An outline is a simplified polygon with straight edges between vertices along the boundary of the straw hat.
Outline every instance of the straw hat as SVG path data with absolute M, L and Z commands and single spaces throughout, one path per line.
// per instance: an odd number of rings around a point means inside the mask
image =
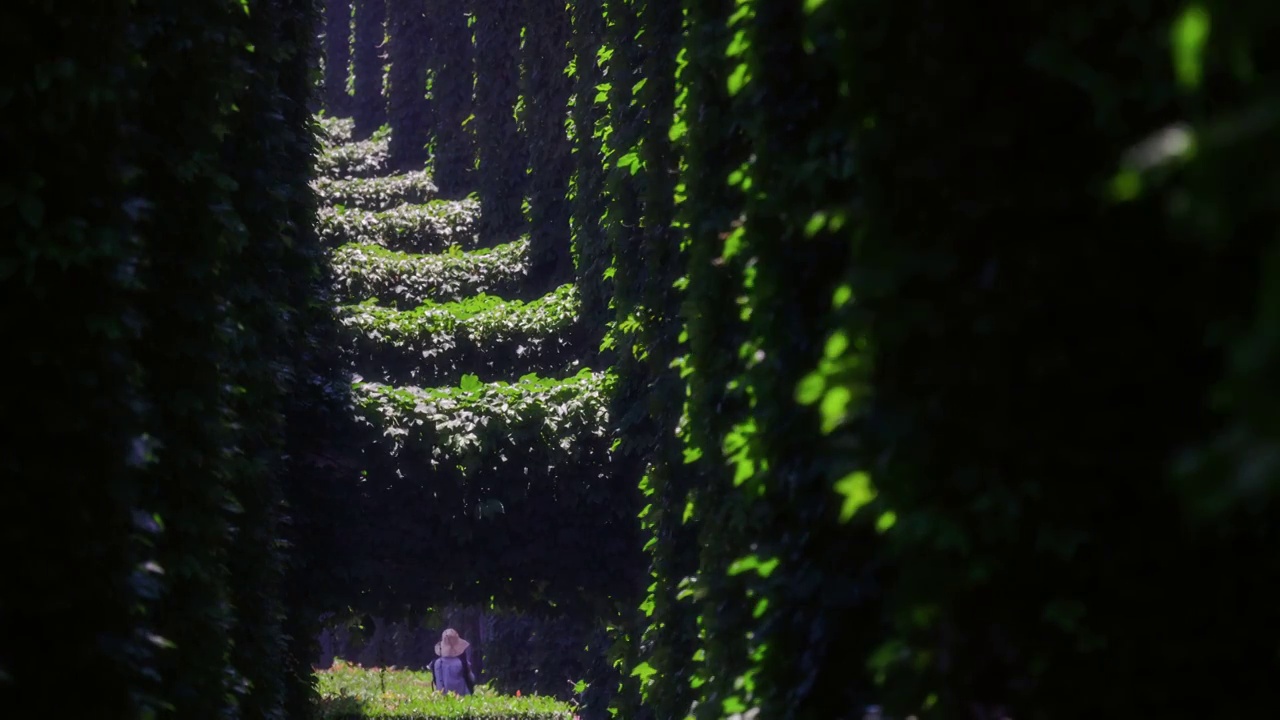
M 469 643 L 461 638 L 455 629 L 450 628 L 443 631 L 441 641 L 435 645 L 435 650 L 436 654 L 442 657 L 457 657 L 463 654 L 469 646 Z

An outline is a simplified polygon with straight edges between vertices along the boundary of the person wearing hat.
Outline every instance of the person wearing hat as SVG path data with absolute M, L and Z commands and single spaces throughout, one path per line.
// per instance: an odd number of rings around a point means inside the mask
M 460 695 L 469 695 L 473 692 L 476 681 L 466 654 L 470 644 L 461 638 L 455 629 L 450 628 L 443 631 L 441 641 L 435 645 L 435 652 L 439 657 L 428 666 L 432 673 L 435 688 L 443 692 L 450 692 Z

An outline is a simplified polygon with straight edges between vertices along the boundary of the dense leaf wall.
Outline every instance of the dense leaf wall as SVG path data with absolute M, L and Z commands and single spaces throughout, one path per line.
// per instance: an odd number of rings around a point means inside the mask
M 351 113 L 351 100 L 347 90 L 352 52 L 351 39 L 352 5 L 351 0 L 324 0 L 324 40 L 323 49 L 324 65 L 323 88 L 323 106 L 329 117 L 348 117 Z
M 285 612 L 298 608 L 282 589 L 286 419 L 305 423 L 309 410 L 286 414 L 301 356 L 319 352 L 290 320 L 316 299 L 320 244 L 310 232 L 311 67 L 316 16 L 309 3 L 274 0 L 244 3 L 211 0 L 174 7 L 153 3 L 97 4 L 91 12 L 47 18 L 51 45 L 26 54 L 31 60 L 53 48 L 64 60 L 53 66 L 13 63 L 5 77 L 6 124 L 3 134 L 11 160 L 4 178 L 6 238 L 3 296 L 30 311 L 3 319 L 30 381 L 43 388 L 43 400 L 7 405 L 5 508 L 19 511 L 5 522 L 6 541 L 35 550 L 16 562 L 4 587 L 0 667 L 7 705 L 45 707 L 53 697 L 65 713 L 119 717 L 282 717 L 290 698 L 304 696 L 307 679 L 286 637 Z M 83 693 L 65 693 L 65 671 L 80 673 Z M 60 672 L 49 673 L 48 642 L 55 643 Z M 59 422 L 40 409 L 78 408 Z M 54 155 L 26 152 L 37 145 L 58 150 Z
M 475 48 L 459 3 L 429 6 L 437 181 L 443 198 L 462 198 L 473 166 L 481 208 L 325 213 L 325 237 L 398 245 L 435 217 L 433 245 L 460 232 L 464 248 L 515 242 L 529 201 L 529 280 L 551 291 L 567 279 L 560 248 L 571 237 L 585 357 L 612 365 L 599 471 L 632 490 L 603 493 L 620 513 L 639 500 L 634 556 L 621 547 L 606 602 L 584 605 L 612 624 L 621 716 L 840 718 L 874 702 L 916 717 L 1242 714 L 1263 703 L 1256 679 L 1276 662 L 1255 631 L 1277 620 L 1265 583 L 1274 580 L 1271 339 L 1270 175 L 1245 173 L 1246 159 L 1271 156 L 1271 55 L 1258 43 L 1277 16 L 1262 5 L 1151 3 L 945 7 L 923 2 L 665 1 L 553 2 L 473 3 Z M 387 255 L 361 265 L 351 282 L 424 304 L 360 316 L 362 325 L 435 351 L 482 321 L 425 281 L 391 285 L 387 268 L 446 267 Z M 375 391 L 385 418 L 462 395 Z M 373 145 L 327 161 L 348 174 L 378 171 L 380 149 Z M 461 384 L 484 363 L 479 354 L 423 375 Z M 484 505 L 473 485 L 448 485 L 447 503 Z M 1205 640 L 1169 643 L 1170 627 L 1212 627 Z M 494 313 L 515 324 L 515 304 Z
M 475 126 L 469 121 L 475 109 L 474 99 L 473 44 L 466 3 L 455 0 L 427 0 L 429 67 L 432 82 L 431 103 L 435 136 L 433 164 L 434 178 L 444 198 L 459 199 L 472 191 L 470 174 L 476 162 Z
M 432 133 L 430 109 L 427 99 L 427 62 L 429 54 L 425 0 L 388 0 L 388 21 L 387 25 L 389 70 L 387 98 L 388 122 L 392 130 L 389 146 L 389 165 L 391 169 L 401 171 L 421 170 L 426 163 L 428 142 Z
M 0 596 L 0 681 L 6 701 L 38 708 L 51 697 L 63 697 L 62 707 L 71 714 L 129 717 L 145 706 L 143 673 L 154 668 L 153 646 L 145 642 L 137 609 L 151 596 L 154 577 L 134 570 L 149 555 L 141 540 L 146 528 L 133 526 L 145 454 L 136 442 L 144 431 L 142 378 L 131 347 L 139 336 L 136 264 L 143 248 L 130 212 L 139 209 L 136 190 L 124 172 L 134 161 L 129 148 L 136 138 L 138 68 L 131 39 L 135 26 L 128 2 L 102 2 L 71 18 L 56 9 L 4 7 L 0 20 L 6 28 L 29 27 L 31 31 L 13 34 L 11 48 L 22 61 L 6 63 L 0 73 L 0 147 L 6 155 L 0 216 L 5 239 L 0 246 L 0 294 L 5 308 L 0 325 L 13 350 L 9 365 L 17 378 L 3 405 L 3 473 L 0 500 L 5 516 L 0 535 L 9 547 L 26 549 L 13 555 Z M 47 672 L 43 660 L 50 644 L 61 649 L 63 670 L 84 678 L 83 693 L 66 694 L 61 675 Z
M 531 293 L 540 294 L 574 278 L 574 270 L 570 236 L 568 191 L 572 168 L 571 146 L 566 127 L 572 82 L 567 73 L 570 56 L 571 17 L 567 4 L 562 0 L 524 0 L 527 31 L 524 46 L 524 92 L 528 131 L 528 183 L 531 267 L 531 275 L 538 283 L 528 288 Z
M 479 231 L 481 243 L 487 246 L 509 241 L 525 232 L 525 220 L 522 209 L 526 184 L 527 153 L 517 129 L 515 110 L 520 90 L 521 62 L 520 58 L 521 32 L 524 25 L 523 3 L 519 0 L 477 0 L 471 5 L 475 18 L 476 55 L 475 60 L 475 113 L 477 153 L 477 187 L 479 199 L 485 209 Z
M 351 102 L 352 115 L 355 121 L 355 139 L 366 139 L 388 120 L 384 81 L 384 65 L 387 12 L 387 0 L 354 0 L 354 31 L 352 51 L 352 73 L 354 85 L 354 96 Z

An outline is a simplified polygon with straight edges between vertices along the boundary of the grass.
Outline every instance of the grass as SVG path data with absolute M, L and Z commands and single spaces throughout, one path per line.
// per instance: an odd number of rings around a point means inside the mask
M 577 717 L 568 703 L 540 696 L 500 696 L 486 686 L 477 686 L 475 694 L 464 698 L 434 690 L 431 672 L 386 668 L 364 668 L 335 659 L 332 669 L 317 672 L 320 705 L 318 715 L 319 720 L 355 720 L 361 718 L 377 718 L 383 720 L 573 720 Z

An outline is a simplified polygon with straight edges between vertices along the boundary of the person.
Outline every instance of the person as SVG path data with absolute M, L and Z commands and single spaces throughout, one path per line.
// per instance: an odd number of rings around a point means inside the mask
M 461 638 L 455 629 L 450 628 L 443 631 L 440 642 L 435 645 L 435 652 L 439 657 L 432 661 L 429 667 L 432 673 L 435 688 L 443 692 L 450 692 L 460 695 L 469 695 L 473 693 L 476 682 L 467 654 L 469 643 Z

